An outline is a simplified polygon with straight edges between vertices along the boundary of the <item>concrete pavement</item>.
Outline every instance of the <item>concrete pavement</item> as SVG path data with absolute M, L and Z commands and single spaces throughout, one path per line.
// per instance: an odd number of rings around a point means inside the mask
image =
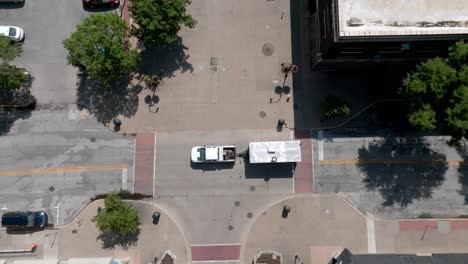
M 427 215 L 434 217 L 457 217 L 465 214 L 468 207 L 466 203 L 466 185 L 464 169 L 466 165 L 466 161 L 462 154 L 446 144 L 447 138 L 440 136 L 425 136 L 414 134 L 398 137 L 384 131 L 371 132 L 361 129 L 343 127 L 335 130 L 314 131 L 314 141 L 313 145 L 314 157 L 314 169 L 315 190 L 320 193 L 341 192 L 349 196 L 362 212 L 369 212 L 379 217 L 388 219 L 409 218 L 415 218 Z
M 187 11 L 198 21 L 195 29 L 182 29 L 179 33 L 180 39 L 171 50 L 145 50 L 143 54 L 142 72 L 146 74 L 158 74 L 164 77 L 162 84 L 156 89 L 157 103 L 150 107 L 152 91 L 145 90 L 140 93 L 138 110 L 133 117 L 123 119 L 122 131 L 135 132 L 230 129 L 275 128 L 279 118 L 284 118 L 290 127 L 294 127 L 292 99 L 286 103 L 287 95 L 275 94 L 275 87 L 282 86 L 284 79 L 280 63 L 291 63 L 290 19 L 289 0 L 261 1 L 238 0 L 227 3 L 214 0 L 193 1 Z M 288 93 L 291 97 L 293 92 L 291 74 L 285 84 Z
M 306 263 L 327 263 L 333 255 L 339 252 L 345 247 L 354 252 L 364 254 L 371 253 L 447 253 L 466 252 L 468 248 L 466 241 L 468 232 L 468 219 L 426 219 L 404 220 L 381 220 L 374 217 L 364 215 L 340 197 L 335 195 L 297 195 L 279 202 L 263 212 L 250 227 L 248 233 L 244 238 L 241 253 L 242 263 L 251 263 L 254 256 L 263 250 L 273 250 L 279 252 L 283 255 L 283 261 L 293 262 L 296 254 Z M 291 211 L 287 218 L 281 218 L 283 206 L 289 206 Z
M 0 138 L 0 205 L 5 211 L 24 210 L 46 210 L 50 216 L 51 223 L 57 223 L 57 212 L 59 224 L 67 223 L 72 220 L 73 215 L 94 195 L 101 194 L 122 189 L 133 191 L 133 172 L 134 138 L 116 134 L 98 124 L 96 120 L 75 109 L 56 111 L 45 110 L 32 112 L 29 119 L 19 120 L 13 123 L 5 135 Z M 0 112 L 0 122 L 4 121 Z

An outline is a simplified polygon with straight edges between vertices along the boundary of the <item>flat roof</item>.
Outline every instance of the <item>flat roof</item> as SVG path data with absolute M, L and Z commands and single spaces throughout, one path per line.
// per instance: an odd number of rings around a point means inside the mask
M 380 36 L 403 35 L 425 35 L 448 34 L 468 34 L 468 0 L 358 0 L 337 0 L 339 17 L 339 37 L 354 36 Z

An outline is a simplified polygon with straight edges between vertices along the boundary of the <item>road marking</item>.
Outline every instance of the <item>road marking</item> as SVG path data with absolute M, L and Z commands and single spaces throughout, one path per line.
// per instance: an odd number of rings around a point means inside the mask
M 318 162 L 321 164 L 416 164 L 414 165 L 421 164 L 425 164 L 430 165 L 434 164 L 447 165 L 455 165 L 464 166 L 468 165 L 468 161 L 454 160 L 417 160 L 396 160 L 378 159 L 366 160 L 352 159 L 347 160 L 322 160 Z
M 376 246 L 375 231 L 375 227 L 373 219 L 372 220 L 370 216 L 368 213 L 367 222 L 367 232 L 368 248 L 368 252 L 369 254 L 374 253 L 376 253 Z
M 318 133 L 318 157 L 319 161 L 323 160 L 324 159 L 323 146 L 323 130 L 319 130 Z
M 128 169 L 126 168 L 122 168 L 122 190 L 127 190 L 127 179 Z
M 156 166 L 156 131 L 154 134 L 154 145 L 153 162 L 153 197 L 155 197 L 155 189 L 156 181 L 155 183 Z
M 136 138 L 135 136 L 134 143 L 134 149 L 133 166 L 133 176 L 132 174 L 133 179 L 132 192 L 134 195 L 135 191 L 135 169 L 136 153 L 136 149 L 137 141 L 136 143 Z
M 0 176 L 9 176 L 26 175 L 36 174 L 59 173 L 69 172 L 82 171 L 103 171 L 120 170 L 127 167 L 126 165 L 112 165 L 108 166 L 79 166 L 69 167 L 39 168 L 27 170 L 2 171 L 0 171 Z
M 315 187 L 315 179 L 314 162 L 314 148 L 313 131 L 311 128 L 310 132 L 310 136 L 311 152 L 311 163 L 312 181 L 312 192 L 315 192 L 316 188 Z

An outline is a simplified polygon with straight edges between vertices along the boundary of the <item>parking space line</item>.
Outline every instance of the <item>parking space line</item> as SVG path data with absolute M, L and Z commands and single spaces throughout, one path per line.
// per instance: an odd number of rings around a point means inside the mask
M 38 168 L 26 170 L 1 171 L 0 172 L 0 176 L 8 176 L 29 175 L 37 174 L 60 173 L 66 172 L 87 171 L 102 171 L 121 170 L 128 167 L 125 165 L 110 165 L 108 166 L 82 166 L 62 167 L 42 168 Z
M 425 160 L 421 159 L 417 160 L 398 160 L 376 159 L 366 160 L 352 159 L 347 160 L 320 160 L 319 163 L 324 165 L 329 164 L 329 165 L 338 164 L 338 165 L 345 164 L 393 164 L 412 165 L 410 164 L 418 165 L 423 164 L 430 165 L 434 164 L 445 165 L 453 165 L 464 166 L 468 165 L 468 161 L 454 160 Z
M 315 183 L 316 185 L 315 180 L 314 161 L 314 146 L 313 133 L 313 129 L 310 130 L 310 136 L 311 154 L 311 164 L 312 182 L 312 192 L 316 192 L 314 191 L 316 190 Z
M 156 169 L 156 131 L 154 134 L 154 145 L 153 162 L 153 197 L 155 197 L 155 187 L 156 183 L 155 179 Z
M 318 158 L 320 161 L 324 159 L 323 141 L 323 130 L 319 130 L 318 133 Z
M 374 253 L 376 253 L 376 248 L 375 229 L 374 220 L 369 217 L 367 217 L 367 232 L 368 248 L 368 252 L 369 254 Z

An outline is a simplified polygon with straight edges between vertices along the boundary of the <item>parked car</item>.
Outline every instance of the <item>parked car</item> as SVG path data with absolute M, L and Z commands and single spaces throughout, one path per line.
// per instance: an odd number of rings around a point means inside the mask
M 0 0 L 0 4 L 3 3 L 8 3 L 19 4 L 23 4 L 25 0 Z
M 37 211 L 35 212 L 8 212 L 2 215 L 1 223 L 3 227 L 24 228 L 45 228 L 48 224 L 48 218 L 47 214 L 43 211 Z
M 82 0 L 82 2 L 83 6 L 87 8 L 90 7 L 108 7 L 106 6 L 113 7 L 118 7 L 120 4 L 120 0 Z
M 16 41 L 23 41 L 25 37 L 25 34 L 23 29 L 19 27 L 13 26 L 0 26 L 0 35 L 6 36 Z

